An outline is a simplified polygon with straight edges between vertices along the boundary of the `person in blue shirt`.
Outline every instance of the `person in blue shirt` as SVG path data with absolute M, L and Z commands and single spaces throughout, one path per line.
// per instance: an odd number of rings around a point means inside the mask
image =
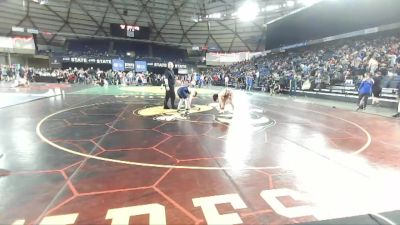
M 197 73 L 195 76 L 195 78 L 196 86 L 201 87 L 200 80 L 200 75 Z
M 193 98 L 197 96 L 197 91 L 191 88 L 186 86 L 181 86 L 183 87 L 179 87 L 177 91 L 177 94 L 180 100 L 178 104 L 177 112 L 178 111 L 180 111 L 183 104 L 185 104 L 185 109 L 187 114 L 188 114 L 191 106 L 191 102 Z
M 366 108 L 369 96 L 371 96 L 372 91 L 372 87 L 374 83 L 373 79 L 371 79 L 371 75 L 370 73 L 366 73 L 364 78 L 361 83 L 358 90 L 359 93 L 358 106 L 357 110 L 361 110 L 359 109 L 365 110 Z
M 246 77 L 246 89 L 249 91 L 251 91 L 253 84 L 253 79 L 254 79 L 252 75 L 253 74 L 248 74 Z

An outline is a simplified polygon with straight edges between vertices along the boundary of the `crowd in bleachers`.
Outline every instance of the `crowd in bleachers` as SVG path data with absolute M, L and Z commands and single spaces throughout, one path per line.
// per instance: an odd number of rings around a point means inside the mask
M 125 86 L 134 85 L 162 85 L 163 74 L 151 72 L 136 72 L 132 69 L 123 71 L 103 70 L 99 68 L 95 68 L 91 67 L 87 68 L 79 68 L 57 69 L 43 68 L 21 67 L 17 68 L 4 65 L 0 66 L 0 81 L 10 82 L 14 82 L 20 79 L 23 79 L 30 82 L 34 82 L 42 78 L 46 78 L 50 82 L 66 83 L 77 84 L 97 84 L 102 86 L 105 85 L 121 85 Z M 210 86 L 211 84 L 211 77 L 208 77 L 203 74 L 178 74 L 176 79 L 183 83 L 194 83 L 197 87 Z
M 126 41 L 114 41 L 111 45 L 109 40 L 89 40 L 68 40 L 66 52 L 60 53 L 60 55 L 73 57 L 82 56 L 102 58 L 118 58 L 123 59 L 128 58 L 137 60 L 141 60 L 149 62 L 166 62 L 171 61 L 175 63 L 183 63 L 187 57 L 186 49 L 180 49 L 175 47 L 163 46 L 147 43 L 141 43 Z
M 119 71 L 95 69 L 92 67 L 85 69 L 81 68 L 57 69 L 51 71 L 49 76 L 56 77 L 59 83 L 64 82 L 75 84 L 96 84 L 101 86 L 108 85 L 121 85 L 125 86 L 132 85 L 144 85 L 148 83 L 153 83 L 161 80 L 161 74 L 145 73 L 135 73 L 131 70 L 127 71 Z M 37 76 L 41 76 L 41 74 L 36 73 Z
M 243 62 L 211 69 L 207 72 L 222 83 L 227 76 L 233 86 L 252 89 L 255 85 L 264 90 L 278 90 L 285 89 L 295 91 L 297 89 L 314 90 L 343 84 L 354 85 L 355 90 L 365 74 L 369 72 L 373 75 L 379 75 L 383 78 L 381 83 L 383 87 L 391 87 L 395 88 L 400 80 L 400 35 L 389 36 L 385 35 L 383 36 L 358 38 L 354 40 L 343 40 L 331 43 L 325 43 L 322 45 L 272 54 L 269 54 Z
M 149 54 L 137 55 L 133 57 L 127 55 L 126 52 L 120 52 L 110 53 L 106 51 L 105 52 L 101 52 L 97 50 L 93 49 L 85 51 L 71 51 L 71 50 L 64 53 L 51 53 L 43 51 L 39 52 L 39 54 L 44 55 L 59 56 L 78 57 L 87 57 L 100 58 L 104 58 L 123 59 L 123 60 L 127 59 L 131 61 L 132 61 L 132 57 L 135 61 L 143 61 L 155 63 L 163 63 L 171 61 L 171 62 L 176 63 L 184 63 L 186 62 L 184 57 L 167 57 L 151 56 L 147 55 Z
M 205 73 L 191 76 L 200 87 L 209 84 L 230 86 L 250 90 L 256 88 L 263 91 L 279 92 L 285 90 L 294 95 L 297 90 L 320 90 L 339 85 L 353 86 L 355 91 L 367 72 L 374 76 L 381 77 L 379 84 L 384 88 L 397 88 L 400 78 L 400 35 L 392 35 L 382 34 L 377 36 L 343 40 L 276 53 L 272 53 L 228 66 L 214 67 L 209 69 Z M 92 69 L 77 69 L 57 70 L 37 69 L 33 72 L 27 69 L 28 76 L 48 76 L 59 77 L 69 82 L 86 83 L 101 80 L 99 74 L 104 73 L 107 81 L 111 84 L 119 83 L 126 78 L 128 84 L 133 80 L 138 80 L 137 75 L 131 72 L 124 73 L 113 71 L 96 72 Z M 70 48 L 75 50 L 69 53 L 82 55 L 84 51 L 90 55 L 106 56 L 108 52 L 105 44 L 101 42 L 90 45 L 85 42 L 78 42 L 74 44 L 70 42 Z M 3 67 L 1 71 L 2 77 L 8 79 L 14 74 L 21 74 L 21 71 L 16 71 L 12 68 L 7 69 Z M 163 54 L 157 54 L 158 57 L 136 57 L 145 61 L 164 61 Z M 162 74 L 147 74 L 142 80 L 157 79 Z M 116 43 L 115 50 L 121 49 L 122 43 Z M 144 55 L 145 50 L 141 50 Z
M 36 76 L 47 76 L 56 77 L 59 83 L 63 82 L 79 84 L 96 84 L 101 86 L 108 85 L 120 85 L 124 86 L 135 85 L 162 85 L 163 75 L 151 72 L 135 73 L 133 70 L 119 71 L 108 70 L 104 71 L 98 68 L 96 69 L 90 68 L 86 69 L 70 68 L 68 69 L 56 69 L 52 70 L 42 69 L 33 69 L 33 78 Z M 176 79 L 181 83 L 190 83 L 199 88 L 212 85 L 211 77 L 196 73 L 196 74 L 177 75 Z
M 106 79 L 106 83 L 115 84 L 130 84 L 136 82 L 142 83 L 146 83 L 148 75 L 142 74 L 134 74 L 132 71 L 128 72 L 119 72 L 110 70 L 106 71 L 99 69 L 87 68 L 89 69 L 77 68 L 61 69 L 39 68 L 35 68 L 21 67 L 19 68 L 3 66 L 0 72 L 0 80 L 7 82 L 14 82 L 20 79 L 23 79 L 27 81 L 32 82 L 36 81 L 38 78 L 43 77 L 56 79 L 59 84 L 64 82 L 69 83 L 92 84 L 97 84 L 104 85 Z

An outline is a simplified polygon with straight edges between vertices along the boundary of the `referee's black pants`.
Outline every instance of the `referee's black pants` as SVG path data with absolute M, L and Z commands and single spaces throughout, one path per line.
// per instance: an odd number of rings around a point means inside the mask
M 175 101 L 175 90 L 174 86 L 169 86 L 169 91 L 166 90 L 165 98 L 164 103 L 164 108 L 169 108 L 168 106 L 168 102 L 170 98 L 171 100 L 171 108 L 176 108 L 175 103 L 174 105 Z

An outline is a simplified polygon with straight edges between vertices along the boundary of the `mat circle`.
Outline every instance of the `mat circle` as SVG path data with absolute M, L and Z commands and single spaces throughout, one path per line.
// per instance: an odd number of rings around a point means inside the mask
M 178 169 L 208 170 L 234 170 L 238 168 L 232 167 L 228 167 L 190 166 L 169 165 L 163 164 L 144 163 L 140 162 L 120 160 L 107 158 L 94 155 L 87 154 L 75 151 L 71 149 L 61 146 L 45 137 L 41 130 L 42 125 L 48 120 L 57 115 L 74 110 L 80 110 L 84 108 L 109 104 L 118 103 L 116 102 L 106 102 L 102 103 L 91 104 L 70 108 L 59 111 L 49 115 L 44 118 L 37 124 L 36 128 L 36 132 L 40 139 L 50 145 L 58 149 L 69 153 L 88 158 L 93 159 L 110 162 L 131 165 L 138 166 L 159 168 Z M 363 128 L 359 125 L 353 122 L 334 116 L 324 113 L 316 111 L 310 110 L 304 110 L 306 111 L 326 115 L 326 116 L 341 120 L 350 124 L 358 128 L 366 135 L 367 141 L 361 148 L 354 152 L 355 155 L 363 151 L 370 145 L 371 141 L 371 137 L 369 133 Z M 277 169 L 282 168 L 279 166 L 261 167 L 248 166 L 239 168 L 242 170 L 249 170 L 272 169 Z

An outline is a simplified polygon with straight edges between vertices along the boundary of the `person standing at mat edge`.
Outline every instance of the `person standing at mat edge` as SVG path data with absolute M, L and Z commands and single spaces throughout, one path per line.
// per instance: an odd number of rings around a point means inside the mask
M 170 109 L 168 106 L 168 100 L 171 99 L 171 107 L 172 109 L 176 109 L 175 102 L 175 79 L 174 70 L 173 72 L 174 65 L 172 62 L 168 62 L 168 68 L 165 70 L 164 75 L 164 82 L 166 90 L 165 98 L 164 103 L 164 109 Z
M 400 82 L 398 82 L 397 85 L 398 103 L 397 113 L 394 115 L 393 116 L 393 117 L 398 118 L 400 117 Z
M 371 79 L 371 75 L 370 73 L 366 73 L 365 76 L 358 89 L 359 95 L 358 102 L 358 106 L 357 111 L 361 109 L 364 110 L 365 110 L 367 105 L 368 99 L 372 92 L 372 87 L 374 83 L 374 81 L 375 80 Z
M 381 72 L 377 72 L 373 78 L 374 83 L 372 87 L 372 94 L 373 92 L 372 101 L 372 105 L 377 105 L 381 104 L 379 102 L 381 96 L 382 90 L 381 83 L 382 79 Z

